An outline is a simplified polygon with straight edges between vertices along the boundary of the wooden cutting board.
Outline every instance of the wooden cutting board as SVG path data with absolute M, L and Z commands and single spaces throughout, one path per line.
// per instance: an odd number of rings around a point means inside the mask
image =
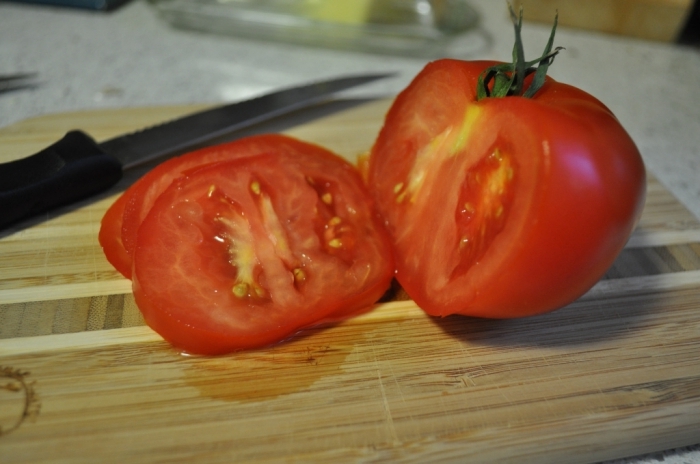
M 119 185 L 102 196 L 22 224 L 0 234 L 0 459 L 3 463 L 72 462 L 211 462 L 350 461 L 589 462 L 700 443 L 700 223 L 650 175 L 647 205 L 639 227 L 608 275 L 579 301 L 548 315 L 509 321 L 479 320 L 465 317 L 429 318 L 409 300 L 379 304 L 372 312 L 340 324 L 306 330 L 290 341 L 267 349 L 215 357 L 181 356 L 144 325 L 130 293 L 130 285 L 105 261 L 96 238 L 102 213 L 139 173 L 130 173 Z M 33 153 L 76 126 L 87 130 L 99 140 L 195 110 L 195 106 L 94 111 L 38 117 L 0 130 L 0 162 Z M 292 127 L 282 120 L 272 127 L 327 146 L 351 158 L 371 147 L 389 101 L 377 101 Z

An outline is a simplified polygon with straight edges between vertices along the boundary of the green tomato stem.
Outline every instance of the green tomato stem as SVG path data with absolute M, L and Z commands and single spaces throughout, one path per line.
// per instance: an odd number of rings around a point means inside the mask
M 552 50 L 554 38 L 558 21 L 558 13 L 555 17 L 550 36 L 542 56 L 532 61 L 525 61 L 523 44 L 521 32 L 522 28 L 522 6 L 517 17 L 511 5 L 509 6 L 510 14 L 514 26 L 515 36 L 515 42 L 512 54 L 513 62 L 500 64 L 488 68 L 482 72 L 478 79 L 477 88 L 477 101 L 486 98 L 501 98 L 509 96 L 520 96 L 531 99 L 544 84 L 548 67 L 553 63 L 554 58 L 564 47 L 557 47 Z M 525 89 L 525 78 L 534 73 L 533 79 Z

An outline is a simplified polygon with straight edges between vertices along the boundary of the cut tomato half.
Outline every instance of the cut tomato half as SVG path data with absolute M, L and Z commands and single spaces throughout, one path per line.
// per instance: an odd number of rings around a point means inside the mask
M 205 165 L 185 172 L 158 196 L 139 227 L 133 265 L 134 295 L 147 323 L 173 345 L 189 353 L 214 354 L 267 345 L 288 337 L 301 328 L 326 320 L 347 317 L 372 306 L 389 287 L 394 268 L 389 239 L 372 206 L 372 202 L 355 168 L 345 161 L 318 147 L 294 141 L 295 149 L 304 148 L 299 156 L 287 156 L 282 152 Z

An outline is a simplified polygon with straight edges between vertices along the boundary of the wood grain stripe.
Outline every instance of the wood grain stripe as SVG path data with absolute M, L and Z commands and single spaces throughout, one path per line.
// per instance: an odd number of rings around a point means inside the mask
M 0 305 L 0 339 L 80 332 L 139 326 L 144 325 L 143 318 L 135 303 L 131 293 L 121 294 L 36 302 L 16 303 Z
M 627 248 L 623 250 L 606 274 L 603 279 L 626 278 L 640 276 L 698 270 L 700 266 L 700 243 L 687 243 L 682 244 L 644 248 Z
M 129 290 L 115 294 L 78 298 L 5 304 L 0 304 L 0 339 L 100 330 L 140 326 L 145 324 Z M 626 248 L 600 282 L 582 298 L 587 299 L 616 294 L 631 294 L 652 289 L 665 290 L 700 284 L 700 242 L 643 248 Z M 406 297 L 398 296 L 399 300 Z

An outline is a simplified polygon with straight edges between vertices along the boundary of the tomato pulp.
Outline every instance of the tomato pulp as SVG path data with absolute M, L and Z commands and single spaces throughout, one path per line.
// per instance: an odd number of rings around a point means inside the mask
M 532 98 L 513 96 L 477 100 L 476 90 L 479 76 L 496 62 L 469 62 L 445 59 L 428 64 L 393 102 L 368 161 L 368 184 L 392 238 L 397 261 L 397 279 L 412 299 L 430 315 L 458 314 L 506 319 L 551 311 L 576 300 L 601 278 L 622 249 L 642 213 L 645 195 L 645 168 L 636 146 L 610 110 L 595 98 L 581 90 L 548 78 Z

